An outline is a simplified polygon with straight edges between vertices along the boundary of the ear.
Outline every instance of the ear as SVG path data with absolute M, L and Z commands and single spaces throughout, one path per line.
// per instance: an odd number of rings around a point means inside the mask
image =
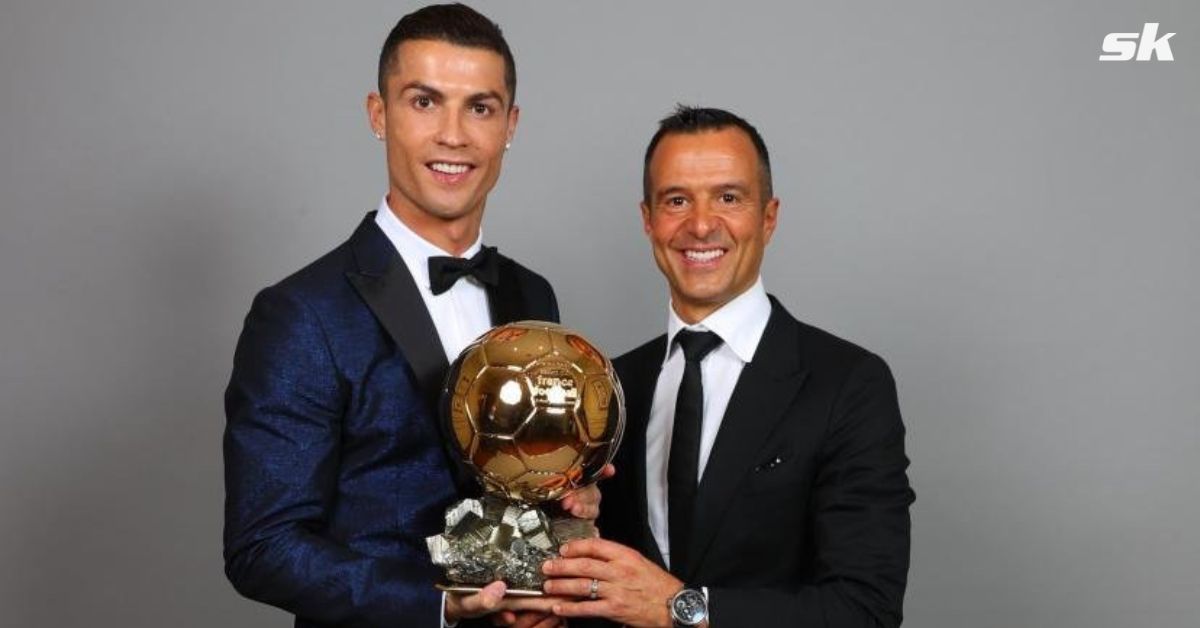
M 780 202 L 777 197 L 773 197 L 768 201 L 764 207 L 763 225 L 764 235 L 764 244 L 769 243 L 777 225 Z
M 520 109 L 518 105 L 514 104 L 510 107 L 508 114 L 508 126 L 506 138 L 506 143 L 511 143 L 515 134 L 520 115 Z
M 386 107 L 382 96 L 377 92 L 372 92 L 368 94 L 365 105 L 369 123 L 372 133 L 386 137 Z
M 644 232 L 648 235 L 651 233 L 650 208 L 644 201 L 639 204 L 641 212 Z

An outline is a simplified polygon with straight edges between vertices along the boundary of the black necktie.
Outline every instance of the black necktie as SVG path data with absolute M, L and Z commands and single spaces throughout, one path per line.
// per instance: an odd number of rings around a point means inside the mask
M 698 482 L 698 474 L 703 407 L 703 391 L 700 362 L 711 351 L 721 345 L 722 341 L 715 333 L 680 330 L 675 338 L 683 352 L 685 360 L 684 372 L 678 391 L 668 463 L 668 511 L 670 571 L 680 578 L 687 578 L 688 554 Z
M 473 276 L 483 284 L 494 286 L 499 283 L 499 270 L 494 247 L 483 246 L 479 252 L 469 259 L 465 258 L 445 256 L 436 256 L 428 258 L 428 265 L 431 291 L 435 295 L 442 294 L 451 288 L 457 280 L 465 276 Z

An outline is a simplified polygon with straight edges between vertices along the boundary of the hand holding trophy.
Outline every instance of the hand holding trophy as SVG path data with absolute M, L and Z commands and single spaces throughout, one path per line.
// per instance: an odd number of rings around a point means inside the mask
M 474 591 L 495 579 L 507 582 L 509 595 L 541 595 L 541 563 L 556 555 L 561 542 L 596 535 L 592 522 L 565 516 L 550 517 L 539 505 L 595 481 L 616 452 L 624 427 L 623 393 L 610 361 L 580 334 L 557 324 L 526 320 L 493 328 L 462 351 L 450 368 L 443 391 L 440 416 L 452 446 L 485 489 L 482 499 L 463 499 L 447 509 L 445 533 L 426 538 L 433 562 L 445 569 L 449 585 L 439 585 L 443 590 Z

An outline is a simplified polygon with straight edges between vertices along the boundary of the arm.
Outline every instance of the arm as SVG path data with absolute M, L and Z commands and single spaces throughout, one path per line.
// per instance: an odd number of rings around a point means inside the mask
M 710 623 L 717 628 L 783 623 L 810 628 L 899 626 L 909 555 L 909 505 L 913 499 L 905 472 L 908 462 L 903 450 L 903 436 L 894 385 L 885 363 L 871 355 L 854 369 L 836 397 L 814 480 L 810 524 L 815 545 L 810 584 L 793 588 L 756 589 L 708 586 Z M 601 616 L 633 626 L 670 626 L 665 601 L 684 584 L 632 549 L 609 541 L 593 539 L 572 542 L 562 549 L 563 557 L 546 563 L 546 592 L 583 600 L 562 602 L 555 600 L 534 601 L 565 617 Z M 596 600 L 587 600 L 593 577 L 599 583 Z
M 830 422 L 814 481 L 811 525 L 815 543 L 813 583 L 791 592 L 710 587 L 710 618 L 715 627 L 748 625 L 765 617 L 786 618 L 791 625 L 820 627 L 899 626 L 909 561 L 910 507 L 913 497 L 905 471 L 909 463 L 904 450 L 904 434 L 893 379 L 884 361 L 871 354 L 853 369 L 834 402 Z
M 441 598 L 420 571 L 401 558 L 381 559 L 357 553 L 328 535 L 327 529 L 337 491 L 342 413 L 349 395 L 347 382 L 341 379 L 318 318 L 305 304 L 277 289 L 267 289 L 258 295 L 246 320 L 235 356 L 233 373 L 225 396 L 227 423 L 224 439 L 226 494 L 225 531 L 225 567 L 228 578 L 241 594 L 323 623 L 402 625 L 416 617 L 435 618 Z
M 557 323 L 561 322 L 560 312 L 556 296 L 552 287 L 547 280 L 539 276 L 538 278 L 543 287 L 546 301 L 544 305 L 549 321 Z

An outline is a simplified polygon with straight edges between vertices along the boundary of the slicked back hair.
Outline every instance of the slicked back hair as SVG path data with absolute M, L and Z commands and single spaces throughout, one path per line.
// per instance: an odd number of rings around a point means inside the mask
M 508 93 L 508 105 L 510 109 L 515 100 L 516 72 L 513 55 L 498 25 L 472 8 L 460 3 L 427 6 L 402 17 L 391 31 L 384 43 L 380 54 L 378 68 L 378 90 L 381 95 L 385 95 L 387 77 L 393 69 L 397 61 L 396 54 L 398 48 L 404 41 L 425 40 L 440 41 L 460 46 L 490 50 L 500 55 L 505 63 L 505 83 Z
M 679 104 L 670 115 L 660 120 L 658 129 L 649 142 L 644 156 L 643 179 L 643 199 L 647 207 L 652 207 L 652 194 L 650 174 L 650 163 L 657 146 L 665 136 L 675 134 L 692 134 L 709 131 L 717 131 L 733 127 L 741 130 L 749 137 L 757 153 L 760 184 L 764 203 L 773 197 L 773 189 L 769 155 L 765 142 L 755 127 L 742 118 L 731 112 L 722 109 L 695 107 Z

